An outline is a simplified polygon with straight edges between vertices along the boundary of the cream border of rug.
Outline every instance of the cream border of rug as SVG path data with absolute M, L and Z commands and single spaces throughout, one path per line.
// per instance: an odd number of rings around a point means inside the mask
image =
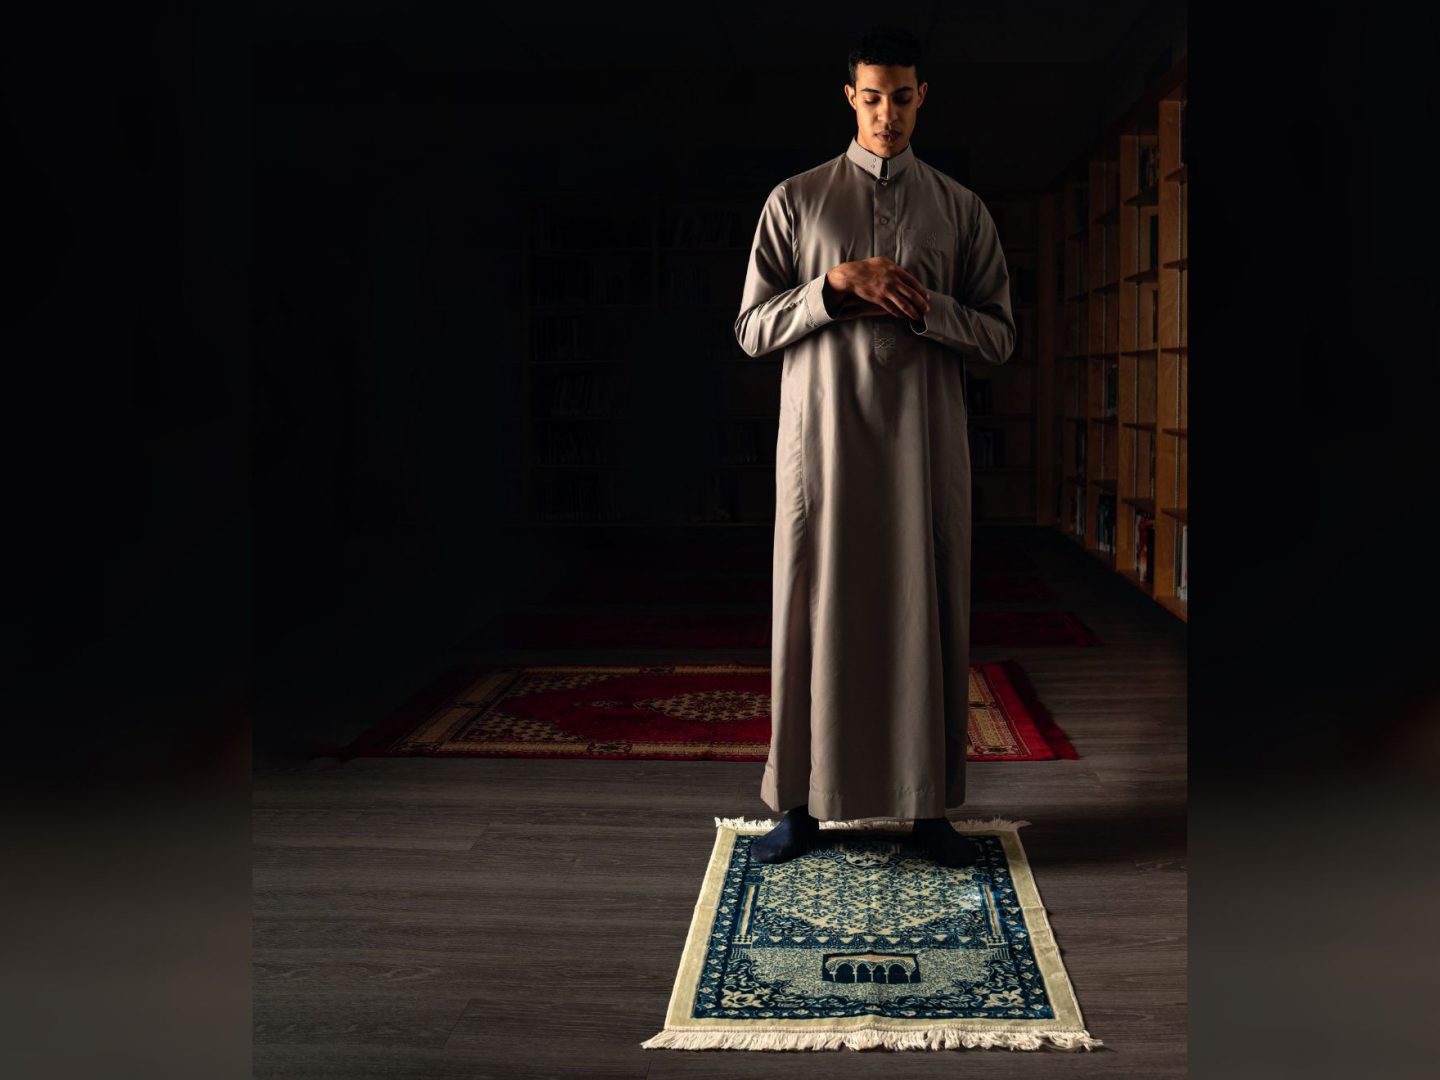
M 1081 1014 L 1017 831 L 1030 821 L 995 818 L 951 821 L 958 832 L 998 834 L 1008 860 L 1012 879 L 1029 929 L 1032 949 L 1057 1016 L 1046 1020 L 1020 1019 L 980 1021 L 851 1017 L 826 1020 L 776 1020 L 764 1022 L 691 1017 L 699 972 L 705 957 L 722 886 L 737 835 L 768 831 L 777 821 L 715 817 L 716 837 L 670 997 L 664 1030 L 639 1045 L 646 1049 L 822 1050 L 887 1048 L 892 1050 L 974 1048 L 1091 1050 L 1105 1045 L 1084 1029 Z M 910 821 L 887 818 L 821 821 L 820 829 L 868 828 L 902 832 L 911 829 Z

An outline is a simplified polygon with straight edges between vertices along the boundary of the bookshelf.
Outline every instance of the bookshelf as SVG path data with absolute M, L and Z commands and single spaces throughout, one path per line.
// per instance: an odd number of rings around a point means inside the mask
M 740 349 L 733 328 L 762 191 L 622 191 L 616 192 L 549 191 L 530 200 L 524 240 L 523 307 L 527 338 L 520 383 L 523 400 L 518 512 L 523 523 L 564 526 L 700 525 L 774 527 L 774 445 L 777 437 L 780 357 L 750 358 Z
M 965 393 L 972 476 L 972 521 L 976 526 L 1038 523 L 1037 464 L 1042 459 L 1037 420 L 1037 331 L 1040 326 L 1038 294 L 1038 196 L 1033 192 L 1010 190 L 977 191 L 995 223 L 1010 277 L 1011 304 L 1016 326 L 1016 346 L 1008 362 L 998 367 L 979 363 L 965 363 Z
M 733 332 L 754 230 L 767 190 L 550 192 L 532 197 L 524 236 L 522 303 L 526 348 L 520 361 L 521 454 L 513 469 L 515 513 L 523 524 L 574 526 L 682 525 L 774 528 L 774 472 L 783 352 L 752 359 L 740 349 Z M 970 363 L 965 372 L 973 478 L 972 517 L 976 524 L 1035 523 L 1036 395 L 1036 198 L 1034 193 L 994 192 L 982 196 L 996 221 L 1010 271 L 1018 337 L 1014 356 L 998 368 Z
M 1060 531 L 1179 619 L 1188 620 L 1188 192 L 1184 155 L 1185 63 L 1184 57 L 1083 159 L 1067 170 L 1043 202 L 1039 215 L 1040 244 L 1046 256 L 1044 308 L 1049 330 L 1041 338 L 1045 427 L 1058 442 L 1041 486 Z

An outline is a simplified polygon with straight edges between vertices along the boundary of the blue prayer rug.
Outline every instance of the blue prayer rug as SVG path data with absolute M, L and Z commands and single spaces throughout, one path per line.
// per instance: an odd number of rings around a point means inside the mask
M 823 823 L 814 849 L 785 863 L 765 864 L 750 859 L 750 844 L 777 822 L 716 817 L 716 839 L 689 931 L 662 1031 L 640 1045 L 646 1048 L 764 1050 L 1001 1048 L 1091 1050 L 1104 1044 L 1087 1033 L 1017 832 L 1030 822 L 995 819 L 951 822 L 979 846 L 981 856 L 973 866 L 951 869 L 933 862 L 909 842 L 910 822 L 887 818 Z

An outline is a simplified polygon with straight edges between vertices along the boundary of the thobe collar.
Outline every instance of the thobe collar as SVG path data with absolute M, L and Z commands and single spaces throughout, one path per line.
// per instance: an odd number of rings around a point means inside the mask
M 862 146 L 857 137 L 853 136 L 845 154 L 850 160 L 876 178 L 883 176 L 894 179 L 915 159 L 909 141 L 901 152 L 888 158 L 875 154 Z M 882 174 L 882 165 L 885 170 Z

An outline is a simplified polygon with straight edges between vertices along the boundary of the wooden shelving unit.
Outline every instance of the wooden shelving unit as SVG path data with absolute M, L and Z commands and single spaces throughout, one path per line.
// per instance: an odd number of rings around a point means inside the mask
M 1188 198 L 1183 149 L 1183 116 L 1187 97 L 1184 58 L 1085 158 L 1065 173 L 1040 210 L 1040 244 L 1047 257 L 1043 307 L 1050 331 L 1041 334 L 1044 424 L 1059 444 L 1041 485 L 1058 527 L 1084 549 L 1182 620 L 1188 619 L 1188 482 Z
M 514 503 L 521 523 L 560 526 L 678 525 L 774 528 L 774 464 L 783 352 L 755 359 L 743 353 L 733 333 L 754 227 L 767 191 L 548 192 L 531 201 L 525 238 L 522 307 L 529 347 L 521 359 L 522 444 Z M 1037 523 L 1035 463 L 1042 458 L 1036 436 L 1037 280 L 1036 195 L 1032 192 L 994 192 L 981 194 L 997 223 L 1010 272 L 1018 335 L 1016 353 L 1000 368 L 970 363 L 966 372 L 975 524 Z

